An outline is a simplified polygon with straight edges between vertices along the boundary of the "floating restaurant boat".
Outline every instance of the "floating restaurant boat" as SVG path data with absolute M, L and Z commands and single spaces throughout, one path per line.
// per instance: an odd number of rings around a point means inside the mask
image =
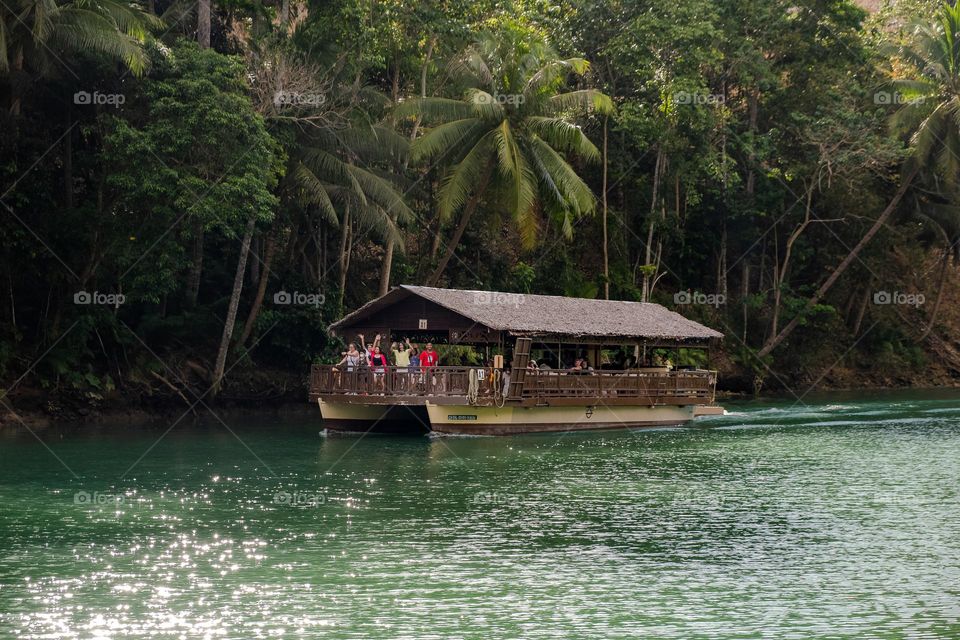
M 723 410 L 713 406 L 717 374 L 704 367 L 710 346 L 723 338 L 722 334 L 656 304 L 400 285 L 329 326 L 330 332 L 351 342 L 357 334 L 386 336 L 383 349 L 387 352 L 391 339 L 464 346 L 456 352 L 470 351 L 482 364 L 463 366 L 403 367 L 341 367 L 314 365 L 311 372 L 309 398 L 318 403 L 326 429 L 359 432 L 433 432 L 445 434 L 505 435 L 534 432 L 589 430 L 676 425 L 692 420 L 698 411 L 707 414 Z M 649 361 L 666 353 L 695 364 L 677 367 L 649 365 Z M 573 371 L 562 367 L 582 355 L 597 368 Z M 614 352 L 626 362 L 600 366 Z M 530 368 L 531 356 L 539 354 L 540 368 Z

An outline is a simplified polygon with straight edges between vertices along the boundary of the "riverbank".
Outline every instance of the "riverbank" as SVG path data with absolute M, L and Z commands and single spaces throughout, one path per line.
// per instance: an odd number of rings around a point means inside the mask
M 306 401 L 307 389 L 306 380 L 299 386 L 288 387 L 295 380 L 291 376 L 282 388 L 260 396 L 240 395 L 238 387 L 228 386 L 223 395 L 212 402 L 202 391 L 184 390 L 179 393 L 156 393 L 149 395 L 113 391 L 105 394 L 75 390 L 40 390 L 28 387 L 19 388 L 7 397 L 7 404 L 14 408 L 13 413 L 0 404 L 0 431 L 15 431 L 27 428 L 38 431 L 57 426 L 151 427 L 200 422 L 228 422 L 261 418 L 267 420 L 320 420 L 315 405 Z M 945 375 L 941 377 L 943 384 L 932 384 L 920 377 L 892 377 L 879 374 L 868 376 L 852 370 L 839 369 L 818 380 L 796 380 L 792 386 L 769 386 L 759 396 L 734 384 L 725 384 L 722 372 L 717 392 L 717 403 L 750 401 L 781 397 L 787 399 L 811 393 L 901 391 L 926 391 L 937 392 L 960 388 L 960 381 Z

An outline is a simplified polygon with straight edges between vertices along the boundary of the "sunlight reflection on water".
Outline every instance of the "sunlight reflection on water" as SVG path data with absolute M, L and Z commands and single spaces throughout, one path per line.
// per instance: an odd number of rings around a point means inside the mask
M 448 637 L 575 637 L 758 638 L 863 637 L 960 638 L 960 402 L 919 396 L 908 402 L 749 403 L 687 429 L 475 439 L 317 437 L 317 424 L 237 428 L 243 443 L 215 428 L 189 427 L 171 432 L 124 480 L 123 473 L 158 437 L 158 432 L 75 434 L 48 443 L 80 478 L 75 480 L 35 439 L 7 437 L 0 444 L 0 636 L 73 638 Z M 277 475 L 252 457 L 249 446 Z

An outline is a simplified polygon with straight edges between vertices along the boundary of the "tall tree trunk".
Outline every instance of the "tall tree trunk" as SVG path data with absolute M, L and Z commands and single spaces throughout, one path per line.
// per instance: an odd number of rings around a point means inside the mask
M 941 226 L 940 228 L 941 232 L 944 236 L 945 246 L 942 258 L 937 290 L 937 294 L 932 312 L 929 321 L 917 340 L 925 340 L 929 335 L 934 327 L 939 310 L 942 302 L 951 253 L 950 248 L 950 240 Z
M 726 221 L 723 221 L 720 243 L 720 249 L 718 258 L 717 277 L 717 294 L 721 296 L 725 300 L 727 299 L 728 289 L 727 285 L 728 281 L 727 276 L 728 237 Z
M 771 337 L 763 347 L 758 352 L 758 356 L 762 357 L 768 354 L 780 344 L 793 331 L 803 318 L 805 312 L 817 304 L 867 245 L 879 231 L 894 211 L 911 185 L 919 170 L 919 166 L 915 166 L 904 178 L 899 188 L 890 202 L 874 223 L 857 244 L 834 270 L 827 279 L 808 300 L 804 308 L 777 334 Z
M 212 0 L 198 0 L 197 29 L 197 39 L 201 48 L 206 49 L 210 47 L 211 35 L 211 10 Z
M 193 226 L 193 243 L 191 260 L 186 287 L 186 303 L 188 307 L 194 307 L 197 303 L 204 256 L 204 231 L 203 224 L 199 221 L 194 221 Z
M 384 295 L 389 291 L 392 265 L 395 249 L 395 243 L 392 237 L 387 237 L 385 251 L 381 267 L 381 276 L 379 288 L 379 295 Z M 420 97 L 427 98 L 427 82 L 428 68 L 436 41 L 436 35 L 429 39 L 428 47 L 420 75 Z M 393 88 L 393 100 L 395 105 L 399 100 L 399 66 L 397 66 L 394 73 Z M 417 115 L 410 137 L 411 143 L 415 140 L 421 123 L 421 117 Z M 396 216 L 391 216 L 392 220 L 396 221 Z M 408 163 L 404 162 L 405 171 Z
M 602 183 L 602 216 L 603 238 L 604 283 L 604 296 L 609 301 L 610 293 L 609 257 L 608 234 L 608 206 L 607 195 L 608 173 L 608 115 L 604 117 L 603 137 L 603 160 Z
M 389 290 L 392 265 L 394 250 L 394 242 L 391 236 L 386 242 L 385 251 L 381 266 L 381 275 L 379 285 L 378 295 L 385 295 Z
M 872 295 L 870 284 L 872 284 L 872 277 L 864 291 L 860 302 L 852 331 L 854 338 L 859 335 L 865 313 Z
M 393 235 L 388 235 L 385 241 L 385 249 L 384 256 L 381 263 L 381 270 L 378 295 L 385 295 L 389 290 L 393 259 L 395 247 L 395 241 Z M 399 63 L 396 63 L 393 68 L 391 85 L 392 89 L 391 97 L 394 105 L 399 102 L 400 94 L 400 70 Z M 395 214 L 388 214 L 389 219 L 395 223 L 397 218 Z M 391 118 L 391 119 L 395 125 L 395 119 Z
M 779 259 L 779 247 L 777 243 L 777 258 L 779 267 L 775 267 L 774 290 L 774 303 L 770 330 L 768 335 L 773 336 L 777 335 L 780 313 L 782 305 L 782 296 L 791 259 L 793 247 L 811 222 L 812 208 L 812 198 L 815 186 L 811 184 L 807 189 L 803 221 L 796 227 L 787 239 L 784 250 L 784 256 L 781 263 Z M 774 242 L 778 242 L 775 223 L 774 228 Z
M 659 185 L 664 162 L 663 146 L 658 145 L 652 186 L 651 205 L 649 214 L 647 238 L 645 249 L 645 255 L 643 276 L 642 283 L 641 300 L 648 303 L 650 294 L 650 283 L 653 276 L 649 271 L 653 257 L 652 255 L 656 206 L 659 195 Z
M 248 261 L 249 265 L 248 274 L 250 287 L 258 284 L 260 280 L 260 269 L 262 258 L 259 257 L 263 252 L 261 239 L 258 237 L 254 237 L 251 246 L 251 251 L 254 259 Z
M 241 347 L 245 345 L 251 334 L 260 311 L 264 300 L 270 274 L 270 270 L 276 247 L 275 235 L 271 234 L 266 238 L 263 261 L 263 267 L 261 271 L 256 294 L 252 305 L 247 317 L 242 333 L 236 344 Z
M 215 365 L 211 390 L 211 397 L 215 398 L 220 391 L 225 368 L 226 360 L 235 323 L 246 267 L 246 263 L 255 226 L 255 216 L 251 216 L 248 220 L 242 241 L 230 299 Z
M 281 31 L 286 31 L 289 23 L 290 11 L 290 0 L 281 0 L 280 9 L 280 25 Z
M 349 201 L 345 206 L 344 218 L 341 226 L 342 230 L 339 257 L 339 294 L 338 309 L 342 310 L 344 301 L 346 284 L 349 267 L 349 260 L 351 225 L 351 213 Z
M 438 265 L 426 282 L 426 286 L 436 286 L 454 253 L 470 220 L 476 209 L 482 196 L 486 190 L 490 180 L 494 164 L 492 160 L 488 162 L 480 181 L 474 194 L 467 203 L 462 214 L 461 219 Z

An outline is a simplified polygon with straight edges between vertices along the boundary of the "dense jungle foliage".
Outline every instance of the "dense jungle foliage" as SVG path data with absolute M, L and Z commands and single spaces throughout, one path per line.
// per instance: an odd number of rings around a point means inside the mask
M 867 372 L 960 371 L 960 351 L 949 311 L 960 236 L 960 9 L 928 0 L 900 1 L 870 13 L 848 0 L 613 1 L 489 0 L 198 0 L 5 0 L 0 6 L 0 376 L 7 410 L 20 390 L 104 395 L 250 398 L 303 390 L 284 381 L 342 349 L 324 330 L 335 318 L 400 283 L 659 302 L 726 333 L 720 363 L 731 386 L 747 389 L 815 383 L 837 365 Z

